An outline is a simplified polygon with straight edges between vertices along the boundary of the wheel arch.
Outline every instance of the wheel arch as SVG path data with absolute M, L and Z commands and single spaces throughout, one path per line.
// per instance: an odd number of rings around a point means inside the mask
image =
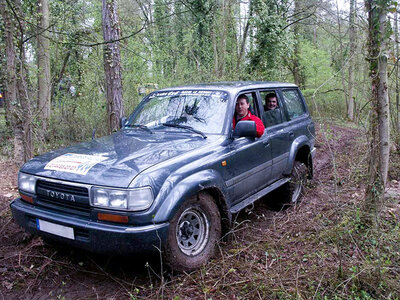
M 295 161 L 299 161 L 303 163 L 307 166 L 308 170 L 308 178 L 313 178 L 313 163 L 312 159 L 310 142 L 306 136 L 301 136 L 293 141 L 292 146 L 290 150 L 288 162 L 284 174 L 286 175 L 290 175 Z
M 226 187 L 223 178 L 214 170 L 203 170 L 187 177 L 182 180 L 172 188 L 164 200 L 153 219 L 154 223 L 159 223 L 171 220 L 185 200 L 201 192 L 206 192 L 213 198 L 219 210 L 221 218 L 221 223 L 223 231 L 229 229 L 231 222 L 231 217 L 226 200 Z
M 197 192 L 205 192 L 211 195 L 211 196 L 215 201 L 220 213 L 221 218 L 222 232 L 223 234 L 228 232 L 231 226 L 232 218 L 227 205 L 226 199 L 224 195 L 221 191 L 221 190 L 216 187 L 209 187 L 199 191 Z

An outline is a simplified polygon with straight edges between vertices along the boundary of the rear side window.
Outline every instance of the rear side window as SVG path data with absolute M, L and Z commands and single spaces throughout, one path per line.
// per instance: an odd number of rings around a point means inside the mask
M 282 115 L 281 107 L 278 95 L 275 90 L 263 90 L 265 91 L 260 91 L 260 95 L 264 110 L 264 112 L 262 118 L 265 126 L 268 127 L 274 126 L 286 121 L 283 114 Z
M 283 90 L 282 92 L 283 98 L 283 102 L 284 100 L 287 109 L 288 115 L 290 120 L 294 119 L 306 113 L 305 107 L 301 98 L 298 91 L 296 90 Z

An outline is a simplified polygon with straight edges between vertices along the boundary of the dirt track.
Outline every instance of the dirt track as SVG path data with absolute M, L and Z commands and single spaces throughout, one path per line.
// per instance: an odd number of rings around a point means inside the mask
M 325 237 L 318 236 L 325 227 L 336 223 L 338 216 L 337 211 L 345 206 L 352 206 L 363 194 L 363 186 L 351 184 L 355 176 L 365 176 L 365 168 L 360 167 L 365 157 L 365 150 L 361 147 L 354 147 L 354 141 L 361 138 L 360 132 L 354 129 L 331 126 L 324 130 L 326 138 L 319 134 L 317 144 L 317 154 L 315 162 L 315 177 L 302 202 L 297 207 L 281 212 L 272 211 L 268 206 L 269 199 L 259 200 L 255 206 L 246 209 L 235 216 L 236 223 L 227 240 L 221 243 L 219 255 L 203 269 L 189 274 L 171 276 L 167 273 L 162 273 L 158 257 L 143 256 L 131 258 L 99 256 L 77 250 L 44 244 L 40 238 L 26 234 L 12 221 L 9 206 L 10 201 L 16 196 L 16 185 L 17 169 L 9 162 L 0 160 L 0 273 L 2 279 L 0 285 L 0 299 L 63 299 L 84 299 L 88 298 L 113 299 L 129 298 L 150 299 L 165 297 L 171 299 L 179 295 L 181 299 L 199 298 L 228 299 L 248 298 L 268 298 L 279 292 L 278 296 L 285 297 L 284 290 L 288 296 L 305 289 L 310 285 L 321 295 L 330 288 L 329 277 L 337 272 L 338 254 L 332 245 L 323 245 Z

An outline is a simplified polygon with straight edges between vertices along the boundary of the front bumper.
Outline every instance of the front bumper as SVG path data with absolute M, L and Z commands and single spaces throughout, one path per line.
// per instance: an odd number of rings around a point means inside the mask
M 34 234 L 66 244 L 94 252 L 114 254 L 129 254 L 141 252 L 151 252 L 161 248 L 165 243 L 169 226 L 169 223 L 154 224 L 143 226 L 139 226 L 119 225 L 98 221 L 89 220 L 78 216 L 74 216 L 53 211 L 32 205 L 17 198 L 10 205 L 14 220 L 27 231 Z M 38 219 L 59 225 L 65 226 L 73 229 L 74 235 L 74 239 L 66 238 L 39 230 L 36 225 Z

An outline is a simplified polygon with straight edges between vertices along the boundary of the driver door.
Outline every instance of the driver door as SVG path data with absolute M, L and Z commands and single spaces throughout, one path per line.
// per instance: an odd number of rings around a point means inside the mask
M 265 187 L 270 179 L 272 163 L 271 152 L 271 147 L 270 140 L 265 132 L 264 135 L 259 138 L 251 138 L 243 137 L 232 140 L 228 147 L 230 152 L 231 152 L 232 164 L 230 164 L 230 170 L 231 177 L 227 182 L 228 190 L 233 204 L 237 203 Z M 261 111 L 256 91 L 251 91 L 244 93 L 250 99 L 250 108 L 253 115 L 260 117 L 259 112 Z

